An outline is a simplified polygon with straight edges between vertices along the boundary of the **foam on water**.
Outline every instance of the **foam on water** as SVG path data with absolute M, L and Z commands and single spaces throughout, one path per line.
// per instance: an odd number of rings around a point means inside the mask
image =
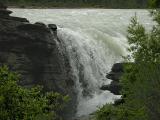
M 107 70 L 110 70 L 112 64 L 116 61 L 120 61 L 121 57 L 120 56 L 124 54 L 120 52 L 124 51 L 118 45 L 114 44 L 116 46 L 112 49 L 119 49 L 117 50 L 111 50 L 110 47 L 105 47 L 108 46 L 108 42 L 100 41 L 94 39 L 93 37 L 83 33 L 73 31 L 69 29 L 63 28 L 59 28 L 58 31 L 58 37 L 63 40 L 64 43 L 68 52 L 69 60 L 70 58 L 70 63 L 72 67 L 73 73 L 76 79 L 76 85 L 78 93 L 78 99 L 79 103 L 78 105 L 77 114 L 78 116 L 85 115 L 91 113 L 97 109 L 98 107 L 103 105 L 107 102 L 114 102 L 112 101 L 118 97 L 119 96 L 116 96 L 107 91 L 100 91 L 99 89 L 102 84 L 107 84 L 111 81 L 105 78 L 105 77 Z M 108 38 L 109 41 L 112 37 L 104 37 L 105 39 Z M 99 31 L 94 31 L 97 36 Z M 115 42 L 116 38 L 112 41 Z

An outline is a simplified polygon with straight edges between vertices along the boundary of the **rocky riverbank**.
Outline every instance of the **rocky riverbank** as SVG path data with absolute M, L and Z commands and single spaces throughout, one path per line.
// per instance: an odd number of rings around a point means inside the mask
M 120 80 L 123 75 L 125 72 L 125 67 L 128 65 L 134 65 L 134 63 L 130 63 L 132 62 L 128 63 L 117 63 L 113 64 L 113 65 L 110 72 L 108 74 L 107 72 L 106 78 L 110 79 L 111 80 L 113 81 L 108 85 L 104 85 L 99 88 L 102 90 L 107 90 L 116 95 L 121 95 L 121 92 L 120 94 L 122 87 L 120 84 Z M 117 105 L 119 105 L 125 102 L 124 100 L 125 96 L 122 96 L 121 99 L 116 100 L 114 103 L 115 107 Z
M 116 95 L 120 95 L 121 85 L 120 87 L 119 81 L 124 72 L 124 64 L 126 63 L 116 63 L 112 66 L 111 71 L 112 72 L 107 73 L 106 78 L 110 79 L 113 81 L 108 85 L 104 85 L 99 89 L 103 90 L 107 90 L 112 91 L 110 92 Z
M 76 94 L 74 88 L 74 82 L 72 77 L 70 74 L 70 65 L 68 64 L 68 60 L 64 53 L 60 49 L 63 47 L 57 36 L 57 28 L 55 24 L 46 25 L 42 23 L 38 23 L 32 24 L 25 18 L 14 17 L 9 15 L 13 12 L 6 9 L 8 8 L 0 3 L 0 65 L 8 65 L 11 70 L 16 71 L 21 74 L 22 80 L 18 83 L 26 87 L 30 87 L 36 85 L 41 85 L 44 87 L 44 91 L 52 91 L 59 92 L 66 95 L 67 93 L 71 98 L 71 100 L 68 106 L 69 106 L 66 113 L 68 118 L 74 114 L 76 109 Z

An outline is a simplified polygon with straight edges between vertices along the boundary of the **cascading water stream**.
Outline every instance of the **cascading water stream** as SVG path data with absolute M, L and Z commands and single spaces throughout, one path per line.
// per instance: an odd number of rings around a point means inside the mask
M 116 50 L 111 51 L 110 48 L 105 46 L 105 42 L 104 44 L 103 41 L 99 40 L 95 41 L 94 37 L 83 35 L 86 33 L 78 33 L 66 28 L 59 28 L 58 31 L 58 36 L 63 42 L 65 44 L 68 55 L 72 69 L 72 72 L 75 77 L 77 93 L 78 95 L 78 102 L 77 115 L 80 116 L 89 114 L 96 110 L 98 106 L 101 106 L 107 102 L 112 102 L 119 96 L 116 96 L 112 94 L 108 91 L 101 91 L 99 88 L 104 84 L 109 84 L 111 80 L 107 80 L 105 77 L 107 70 L 110 70 L 112 64 L 117 61 L 120 61 L 121 57 L 119 56 L 123 55 L 123 49 L 121 49 L 119 45 L 114 44 L 116 45 L 112 48 Z M 105 35 L 104 34 L 104 38 L 108 38 L 108 40 L 117 40 Z M 97 36 L 102 36 L 102 33 L 99 33 L 99 31 L 94 31 Z
M 151 23 L 148 17 L 148 12 L 145 10 L 122 10 L 90 9 L 46 9 L 48 10 L 40 9 L 42 10 L 34 9 L 31 10 L 27 9 L 12 9 L 14 12 L 14 16 L 27 17 L 31 22 L 41 21 L 47 24 L 54 23 L 58 25 L 58 37 L 63 45 L 69 59 L 69 63 L 72 69 L 72 74 L 75 80 L 75 86 L 78 98 L 77 116 L 84 116 L 89 114 L 95 111 L 98 107 L 103 105 L 108 102 L 109 103 L 120 97 L 114 95 L 108 91 L 102 91 L 99 89 L 101 85 L 105 84 L 105 85 L 110 83 L 110 80 L 106 79 L 106 73 L 110 71 L 111 67 L 114 63 L 122 60 L 122 56 L 127 55 L 126 49 L 128 45 L 126 37 L 126 30 L 129 23 L 131 17 L 137 12 L 139 17 L 140 21 L 142 21 L 145 26 L 149 27 Z

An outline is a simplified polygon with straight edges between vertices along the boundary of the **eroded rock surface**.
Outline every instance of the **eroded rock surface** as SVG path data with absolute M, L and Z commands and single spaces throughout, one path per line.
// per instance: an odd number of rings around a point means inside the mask
M 50 25 L 48 26 L 42 23 L 31 24 L 26 18 L 22 18 L 10 16 L 12 12 L 6 9 L 6 7 L 0 4 L 0 65 L 6 64 L 11 68 L 9 69 L 16 71 L 21 74 L 21 79 L 20 84 L 26 87 L 30 87 L 36 85 L 42 85 L 45 91 L 54 91 L 59 92 L 66 95 L 67 93 L 71 97 L 71 101 L 69 104 L 70 108 L 68 108 L 66 114 L 69 115 L 74 114 L 76 107 L 76 94 L 74 88 L 74 81 L 70 73 L 70 65 L 68 64 L 68 60 L 65 55 L 65 51 L 60 51 L 61 47 L 63 47 L 57 37 L 56 30 L 56 25 Z
M 124 64 L 126 63 L 115 63 L 112 67 L 111 72 L 106 75 L 106 79 L 107 78 L 112 80 L 111 84 L 107 85 L 100 86 L 102 87 L 99 89 L 104 90 L 108 90 L 112 92 L 112 93 L 116 95 L 120 95 L 121 87 L 119 83 L 119 81 L 124 72 Z

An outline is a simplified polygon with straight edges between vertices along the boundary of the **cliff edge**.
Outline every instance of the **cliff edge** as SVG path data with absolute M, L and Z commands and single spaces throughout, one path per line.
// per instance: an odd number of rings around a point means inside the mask
M 11 70 L 16 71 L 21 74 L 22 80 L 18 83 L 26 87 L 30 87 L 36 85 L 41 85 L 44 87 L 44 91 L 52 91 L 59 92 L 66 95 L 67 93 L 71 98 L 70 107 L 68 111 L 70 114 L 75 112 L 76 104 L 76 94 L 74 91 L 74 82 L 70 74 L 70 68 L 67 57 L 66 58 L 65 53 L 60 50 L 62 46 L 57 36 L 57 26 L 53 24 L 47 25 L 40 23 L 31 24 L 26 18 L 22 18 L 10 16 L 10 14 L 13 12 L 6 9 L 8 8 L 2 4 L 0 4 L 0 65 L 8 65 Z

